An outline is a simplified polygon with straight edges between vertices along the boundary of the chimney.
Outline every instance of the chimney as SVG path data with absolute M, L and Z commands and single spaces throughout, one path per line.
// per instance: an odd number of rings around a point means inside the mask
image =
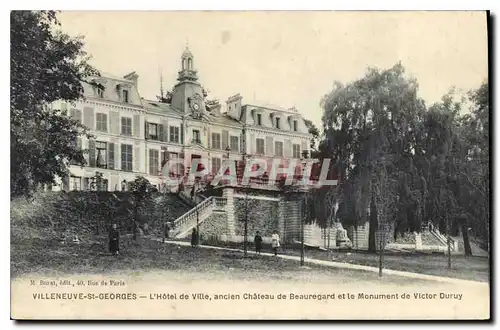
M 131 72 L 132 73 L 127 74 L 123 77 L 124 79 L 132 81 L 135 86 L 137 87 L 138 75 L 135 71 Z

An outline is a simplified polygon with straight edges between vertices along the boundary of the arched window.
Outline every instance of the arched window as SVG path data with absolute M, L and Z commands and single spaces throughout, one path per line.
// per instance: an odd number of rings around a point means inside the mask
M 190 58 L 188 58 L 188 70 L 192 70 L 192 59 Z

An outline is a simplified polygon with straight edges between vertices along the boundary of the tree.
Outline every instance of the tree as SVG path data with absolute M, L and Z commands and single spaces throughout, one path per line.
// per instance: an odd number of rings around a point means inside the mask
M 133 231 L 133 239 L 136 240 L 137 238 L 137 230 L 141 227 L 141 223 L 139 213 L 142 208 L 147 205 L 151 198 L 153 190 L 153 187 L 149 181 L 145 178 L 141 176 L 137 176 L 135 180 L 130 183 L 130 191 L 132 192 L 134 203 Z
M 314 124 L 312 121 L 305 119 L 304 121 L 306 126 L 308 129 L 308 133 L 312 135 L 310 143 L 310 149 L 315 151 L 319 142 L 320 134 L 319 130 Z
M 83 96 L 83 83 L 92 83 L 88 77 L 100 74 L 88 64 L 89 56 L 83 51 L 83 38 L 72 38 L 58 30 L 59 23 L 56 18 L 56 11 L 11 11 L 11 85 L 10 89 L 11 99 L 10 111 L 11 117 L 11 197 L 22 195 L 29 196 L 39 184 L 55 184 L 55 177 L 64 177 L 67 173 L 67 162 L 71 161 L 83 165 L 85 162 L 82 151 L 76 145 L 77 138 L 87 133 L 84 127 L 66 116 L 66 112 L 59 109 L 50 109 L 50 105 L 57 100 L 75 101 Z
M 332 158 L 336 160 L 339 181 L 343 192 L 341 210 L 342 218 L 357 222 L 356 219 L 365 217 L 366 209 L 370 206 L 371 211 L 370 224 L 371 230 L 377 230 L 379 221 L 393 226 L 396 220 L 392 209 L 398 205 L 395 199 L 396 182 L 407 169 L 403 170 L 402 166 L 412 155 L 414 140 L 413 132 L 425 107 L 424 103 L 417 95 L 418 84 L 415 79 L 406 77 L 402 65 L 398 64 L 387 70 L 370 68 L 364 77 L 346 85 L 337 82 L 332 91 L 323 98 L 322 105 L 324 111 L 323 120 L 325 140 L 322 144 Z M 372 233 L 369 246 L 371 251 L 375 251 L 374 234 Z
M 469 93 L 470 114 L 461 115 L 466 105 L 464 98 L 457 100 L 457 94 L 452 90 L 443 96 L 442 100 L 427 109 L 422 99 L 417 96 L 418 85 L 415 79 L 406 77 L 402 66 L 398 64 L 389 70 L 369 69 L 364 77 L 348 84 L 335 83 L 333 90 L 322 99 L 324 138 L 319 142 L 318 156 L 334 158 L 340 185 L 339 215 L 343 224 L 354 226 L 370 212 L 369 250 L 376 251 L 376 231 L 387 228 L 393 231 L 394 239 L 404 232 L 419 232 L 426 224 L 433 222 L 450 237 L 461 233 L 467 240 L 470 228 L 488 243 L 489 233 L 489 159 L 489 88 L 487 82 Z
M 485 243 L 485 249 L 489 251 L 490 221 L 490 185 L 491 185 L 489 168 L 490 164 L 490 126 L 489 119 L 490 115 L 489 94 L 489 85 L 485 81 L 478 89 L 470 92 L 468 96 L 471 104 L 470 114 L 465 115 L 462 120 L 463 134 L 463 140 L 465 144 L 465 165 L 461 177 L 464 186 L 468 188 L 461 201 L 468 208 L 464 215 L 467 220 L 467 224 L 475 228 L 478 235 Z

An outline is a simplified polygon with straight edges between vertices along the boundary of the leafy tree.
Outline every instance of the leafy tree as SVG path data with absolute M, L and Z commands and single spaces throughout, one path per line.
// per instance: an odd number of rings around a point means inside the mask
M 392 210 L 401 202 L 396 197 L 397 183 L 404 172 L 398 165 L 405 163 L 411 156 L 414 138 L 413 131 L 424 108 L 424 102 L 417 97 L 418 84 L 414 79 L 405 77 L 403 67 L 398 64 L 389 70 L 369 69 L 364 77 L 347 85 L 337 82 L 332 92 L 325 96 L 321 103 L 324 109 L 323 121 L 325 134 L 324 145 L 331 158 L 335 158 L 343 197 L 340 213 L 346 219 L 353 221 L 366 216 L 368 205 L 373 212 L 369 222 L 373 231 L 377 228 L 380 221 L 394 226 L 397 221 Z M 370 235 L 372 242 L 375 235 Z M 374 241 L 369 245 L 374 248 Z
M 134 240 L 138 239 L 137 238 L 137 230 L 141 227 L 140 214 L 140 210 L 150 203 L 153 191 L 153 187 L 149 181 L 145 178 L 141 176 L 137 176 L 135 180 L 130 183 L 130 190 L 132 193 L 134 202 L 133 235 Z
M 72 161 L 83 165 L 85 161 L 82 152 L 76 146 L 77 137 L 86 134 L 85 128 L 66 116 L 66 112 L 59 109 L 50 109 L 50 105 L 57 100 L 74 101 L 82 97 L 84 82 L 89 82 L 89 77 L 98 75 L 97 71 L 88 64 L 89 56 L 84 52 L 82 38 L 72 38 L 58 30 L 59 24 L 54 11 L 12 11 L 10 32 L 11 40 L 11 85 L 10 89 L 11 101 L 10 111 L 11 117 L 11 196 L 30 195 L 38 185 L 55 183 L 55 177 L 64 177 L 67 173 L 67 162 Z
M 335 83 L 333 90 L 322 99 L 324 138 L 318 145 L 319 158 L 329 157 L 335 159 L 339 182 L 339 217 L 345 225 L 355 225 L 366 220 L 370 221 L 369 250 L 375 250 L 375 234 L 377 229 L 386 228 L 393 230 L 394 238 L 406 231 L 419 232 L 423 226 L 431 221 L 451 235 L 474 228 L 483 239 L 489 237 L 489 90 L 487 82 L 469 93 L 470 114 L 462 115 L 466 102 L 462 99 L 457 102 L 453 90 L 443 96 L 442 100 L 427 109 L 422 99 L 417 96 L 418 85 L 415 79 L 406 77 L 402 66 L 398 64 L 389 70 L 369 69 L 364 77 L 348 84 Z M 366 217 L 369 209 L 370 217 Z
M 308 133 L 312 135 L 310 143 L 310 149 L 315 151 L 319 142 L 320 134 L 319 130 L 314 124 L 312 121 L 306 119 L 305 122 L 305 124 L 308 129 Z

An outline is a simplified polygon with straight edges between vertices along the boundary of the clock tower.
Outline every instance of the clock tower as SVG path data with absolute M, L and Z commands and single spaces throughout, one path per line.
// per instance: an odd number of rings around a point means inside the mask
M 194 68 L 194 59 L 192 54 L 186 46 L 181 58 L 181 69 L 178 73 L 178 83 L 174 86 L 171 106 L 185 114 L 190 114 L 195 118 L 200 119 L 205 111 L 205 107 L 203 93 L 203 89 L 201 85 L 198 81 L 197 72 Z

